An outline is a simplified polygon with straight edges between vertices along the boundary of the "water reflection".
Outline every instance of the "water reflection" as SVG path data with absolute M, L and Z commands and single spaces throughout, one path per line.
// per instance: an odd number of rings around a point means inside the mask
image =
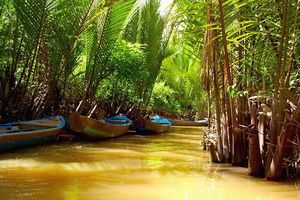
M 68 185 L 63 193 L 64 200 L 77 200 L 79 199 L 80 189 L 78 186 L 78 184 L 73 184 L 75 185 L 69 184 L 71 185 Z
M 233 200 L 237 199 L 250 200 L 259 200 L 300 199 L 300 192 L 296 182 L 290 184 L 268 183 L 261 179 L 250 178 L 247 174 L 246 169 L 210 164 L 208 153 L 202 150 L 199 142 L 202 135 L 202 128 L 174 128 L 167 134 L 162 135 L 144 136 L 127 135 L 116 139 L 92 143 L 84 142 L 69 144 L 52 145 L 21 150 L 10 153 L 0 155 L 0 199 L 64 199 L 68 200 L 87 199 L 97 200 L 102 199 L 151 199 L 192 200 L 196 199 L 219 200 Z

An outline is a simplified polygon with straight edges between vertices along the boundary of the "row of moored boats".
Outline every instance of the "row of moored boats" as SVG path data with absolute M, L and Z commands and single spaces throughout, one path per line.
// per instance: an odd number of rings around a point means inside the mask
M 154 116 L 146 118 L 140 118 L 134 121 L 131 120 L 125 116 L 119 115 L 101 120 L 97 120 L 83 116 L 78 113 L 72 113 L 66 121 L 63 116 L 56 116 L 37 120 L 9 123 L 0 125 L 0 151 L 22 147 L 35 145 L 53 141 L 56 141 L 57 137 L 61 134 L 64 128 L 70 129 L 77 136 L 92 139 L 98 139 L 118 137 L 126 133 L 132 126 L 138 134 L 151 134 L 167 132 L 171 125 L 186 126 L 196 126 L 207 125 L 207 121 L 196 121 L 174 120 L 169 120 L 166 118 L 158 116 Z

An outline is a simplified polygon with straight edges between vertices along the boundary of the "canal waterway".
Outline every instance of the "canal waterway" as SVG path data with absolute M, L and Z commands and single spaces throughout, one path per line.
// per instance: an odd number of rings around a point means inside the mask
M 172 127 L 168 133 L 161 135 L 142 136 L 129 134 L 115 139 L 95 142 L 68 142 L 18 150 L 0 155 L 0 200 L 36 199 L 41 200 L 146 200 L 300 200 L 300 183 L 295 182 L 289 183 L 274 183 L 247 176 L 247 169 L 215 164 L 210 163 L 208 152 L 202 150 L 201 140 L 203 129 L 192 127 Z

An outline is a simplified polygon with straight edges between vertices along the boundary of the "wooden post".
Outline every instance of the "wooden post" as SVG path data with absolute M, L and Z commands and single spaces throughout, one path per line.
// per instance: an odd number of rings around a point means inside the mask
M 216 146 L 212 143 L 209 144 L 209 149 L 211 160 L 213 163 L 218 163 L 219 161 L 219 160 L 216 153 L 215 147 Z
M 265 155 L 267 149 L 266 146 L 266 135 L 265 131 L 266 121 L 267 120 L 266 117 L 267 117 L 264 113 L 260 113 L 258 119 L 258 135 L 259 143 L 260 155 L 263 163 L 265 163 L 266 156 Z
M 251 100 L 250 98 L 249 101 L 249 107 L 251 115 L 251 125 L 249 137 L 249 149 L 248 168 L 248 174 L 252 176 L 259 177 L 263 176 L 264 175 L 264 171 L 261 158 L 259 144 L 259 138 L 257 128 L 257 111 L 258 97 L 254 103 L 255 99 Z
M 283 169 L 282 171 L 283 158 L 287 156 L 288 154 L 288 144 L 293 140 L 297 133 L 299 128 L 300 118 L 300 103 L 299 101 L 296 112 L 292 119 L 289 121 L 284 123 L 283 127 L 281 130 L 276 147 L 274 154 L 267 176 L 267 180 L 276 181 L 280 181 L 278 180 L 282 179 Z

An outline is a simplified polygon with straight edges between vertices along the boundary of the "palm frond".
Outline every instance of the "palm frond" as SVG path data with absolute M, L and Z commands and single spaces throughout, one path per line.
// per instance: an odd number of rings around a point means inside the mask
M 136 1 L 132 0 L 128 1 L 122 0 L 114 4 L 105 12 L 89 27 L 89 31 L 85 33 L 90 36 L 86 36 L 86 44 L 88 49 L 87 56 L 86 73 L 89 80 L 92 80 L 91 97 L 95 94 L 97 88 L 100 83 L 100 81 L 114 71 L 114 67 L 107 65 L 112 51 L 117 40 L 120 36 L 121 32 L 126 25 L 126 20 Z
M 36 43 L 38 42 L 40 38 L 42 33 L 47 25 L 48 20 L 50 15 L 51 15 L 53 10 L 56 8 L 57 2 L 54 0 L 14 0 L 15 9 L 16 9 L 18 17 L 20 18 L 29 37 Z

